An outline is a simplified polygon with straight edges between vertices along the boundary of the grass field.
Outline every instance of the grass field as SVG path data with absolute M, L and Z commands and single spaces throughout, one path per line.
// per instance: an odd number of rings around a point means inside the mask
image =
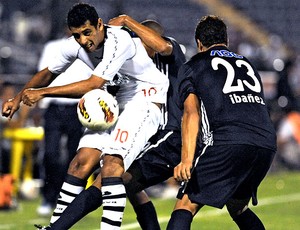
M 270 173 L 263 182 L 258 192 L 259 200 L 259 205 L 252 209 L 260 216 L 264 223 L 267 230 L 293 230 L 300 229 L 300 218 L 298 217 L 300 212 L 300 172 L 279 172 L 275 173 Z M 48 223 L 49 218 L 41 218 L 36 215 L 36 209 L 39 204 L 40 199 L 30 201 L 25 201 L 19 200 L 19 209 L 12 211 L 0 211 L 0 230 L 6 229 L 13 230 L 34 230 L 33 224 L 37 223 L 42 225 Z M 237 229 L 236 225 L 234 224 L 225 210 L 219 210 L 206 207 L 197 214 L 192 225 L 192 230 L 226 230 Z M 157 199 L 153 199 L 154 205 L 156 206 L 162 230 L 165 228 L 174 204 L 175 200 L 171 199 L 167 200 Z M 100 208 L 87 216 L 74 226 L 71 230 L 94 230 L 99 229 L 100 218 L 102 209 Z M 125 211 L 122 229 L 130 229 L 135 230 L 140 229 L 135 219 L 135 215 L 128 201 Z

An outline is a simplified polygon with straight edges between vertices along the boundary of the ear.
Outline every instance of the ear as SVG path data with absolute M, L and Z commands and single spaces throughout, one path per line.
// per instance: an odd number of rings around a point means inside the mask
M 99 18 L 98 21 L 98 25 L 99 29 L 102 29 L 103 27 L 103 22 L 101 18 Z
M 197 47 L 199 52 L 203 51 L 204 46 L 203 45 L 199 39 L 197 39 Z

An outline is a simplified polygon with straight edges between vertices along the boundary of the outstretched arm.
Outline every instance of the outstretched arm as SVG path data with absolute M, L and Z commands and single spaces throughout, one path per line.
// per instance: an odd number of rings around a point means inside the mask
M 160 34 L 152 29 L 145 26 L 134 20 L 134 19 L 127 15 L 121 15 L 119 16 L 114 18 L 109 21 L 110 26 L 111 25 L 122 26 L 126 26 L 127 27 L 139 36 L 141 39 L 146 45 L 162 55 L 167 56 L 171 54 L 173 49 L 173 47 L 171 43 L 162 38 Z
M 36 88 L 43 87 L 48 85 L 55 79 L 57 75 L 54 74 L 47 69 L 49 68 L 45 68 L 34 75 L 31 79 L 31 80 L 27 82 L 23 88 L 15 97 L 8 100 L 7 102 L 3 103 L 2 110 L 2 116 L 6 117 L 9 119 L 11 119 L 16 111 L 19 109 L 21 101 L 22 101 L 22 95 L 25 90 L 29 88 Z
M 41 99 L 45 97 L 60 97 L 75 98 L 79 98 L 87 92 L 94 89 L 100 88 L 107 82 L 103 78 L 93 75 L 91 77 L 85 80 L 84 80 L 69 84 L 60 86 L 47 87 L 35 89 L 36 88 L 31 88 L 24 90 L 23 94 L 22 95 L 22 99 L 23 103 L 29 106 L 31 106 L 35 103 L 39 101 Z

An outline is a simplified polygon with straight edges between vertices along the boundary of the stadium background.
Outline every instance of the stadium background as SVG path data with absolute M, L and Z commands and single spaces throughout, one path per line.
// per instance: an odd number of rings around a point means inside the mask
M 86 0 L 85 2 L 93 4 L 97 9 L 101 18 L 106 22 L 111 18 L 124 13 L 130 15 L 137 20 L 154 19 L 161 23 L 165 28 L 165 35 L 174 37 L 182 46 L 188 59 L 197 52 L 194 37 L 194 30 L 199 18 L 204 15 L 214 14 L 222 17 L 228 25 L 229 29 L 230 48 L 234 51 L 246 56 L 255 63 L 261 73 L 265 87 L 265 92 L 272 118 L 276 127 L 285 116 L 287 111 L 291 108 L 299 110 L 300 104 L 300 26 L 300 0 L 242 0 L 129 0 L 125 1 L 119 0 Z M 65 24 L 66 13 L 73 4 L 80 1 L 70 0 L 28 0 L 24 1 L 14 0 L 0 0 L 0 82 L 8 81 L 20 87 L 29 79 L 36 70 L 39 57 L 41 53 L 43 46 L 47 41 L 62 37 Z M 300 169 L 300 165 L 289 162 L 284 159 L 278 154 L 270 172 L 289 172 Z M 293 175 L 295 183 L 299 181 L 299 174 Z M 8 227 L 1 227 L 2 220 L 0 220 L 0 229 L 16 229 Z M 31 212 L 35 215 L 35 206 Z M 277 178 L 275 184 L 282 180 Z M 0 219 L 4 217 L 0 212 Z M 299 212 L 300 207 L 298 199 Z

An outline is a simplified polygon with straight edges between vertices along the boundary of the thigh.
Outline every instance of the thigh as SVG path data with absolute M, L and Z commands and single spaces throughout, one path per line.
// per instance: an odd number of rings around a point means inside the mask
M 253 198 L 252 199 L 253 206 L 257 204 L 257 189 L 269 170 L 275 154 L 275 152 L 264 148 L 255 148 L 254 154 L 254 158 L 251 165 L 248 170 L 247 176 L 239 185 L 232 197 L 235 199 L 241 200 L 249 198 Z
M 191 181 L 187 184 L 186 192 L 192 201 L 219 208 L 222 208 L 227 202 L 231 198 L 247 199 L 251 196 L 255 187 L 253 187 L 252 182 L 257 184 L 257 181 L 261 181 L 262 177 L 260 176 L 255 182 L 250 180 L 259 174 L 252 174 L 257 168 L 256 164 L 258 160 L 266 158 L 265 162 L 269 163 L 261 168 L 263 175 L 268 170 L 272 157 L 272 151 L 268 151 L 268 157 L 261 153 L 257 152 L 258 148 L 254 146 L 244 145 L 224 145 L 222 146 L 211 146 L 207 147 L 202 155 L 201 155 L 192 175 Z M 251 184 L 249 184 L 249 179 Z
M 128 186 L 130 186 L 132 190 L 139 191 L 162 182 L 173 176 L 173 170 L 176 165 L 180 163 L 181 147 L 181 132 L 165 131 L 160 131 L 156 142 L 149 146 L 146 150 L 142 157 L 138 159 L 129 167 L 128 172 L 131 174 L 132 178 Z
M 45 139 L 44 137 L 45 150 L 46 154 L 48 154 L 52 155 L 53 159 L 57 159 L 57 157 L 59 153 L 60 142 L 62 134 L 61 125 L 59 124 L 61 124 L 59 119 L 57 119 L 57 107 L 53 105 L 50 105 L 48 109 L 46 111 L 44 115 L 44 123 Z
M 161 116 L 161 112 L 159 108 L 154 104 L 150 102 L 146 102 L 137 106 L 134 102 L 129 105 L 128 104 L 120 115 L 118 120 L 115 126 L 110 135 L 112 140 L 111 145 L 106 145 L 103 150 L 103 154 L 112 154 L 119 155 L 123 158 L 125 171 L 127 170 L 132 163 L 137 157 L 149 140 L 157 131 L 160 122 Z

